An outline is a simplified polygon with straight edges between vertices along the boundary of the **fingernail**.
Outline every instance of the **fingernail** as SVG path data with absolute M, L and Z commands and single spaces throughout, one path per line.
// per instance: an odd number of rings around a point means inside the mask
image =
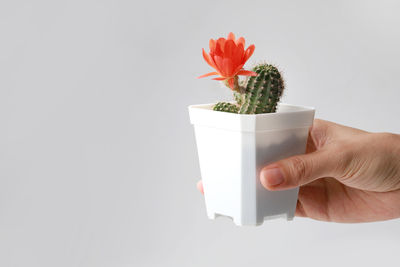
M 272 169 L 267 169 L 263 170 L 262 175 L 262 177 L 268 186 L 276 186 L 283 183 L 284 179 L 283 175 L 280 169 L 278 168 L 270 168 Z

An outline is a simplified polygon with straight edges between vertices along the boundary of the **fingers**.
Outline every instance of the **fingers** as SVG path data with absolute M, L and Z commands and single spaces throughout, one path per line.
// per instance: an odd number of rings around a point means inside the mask
M 309 137 L 307 143 L 307 152 L 311 152 L 322 148 L 329 140 L 333 138 L 335 130 L 335 126 L 336 126 L 334 123 L 318 119 L 315 119 L 309 133 Z
M 329 145 L 336 139 L 336 134 L 341 126 L 334 123 L 322 120 L 316 119 L 310 131 L 307 146 L 307 154 L 295 156 L 279 161 L 263 168 L 260 174 L 261 182 L 266 189 L 273 190 L 281 190 L 288 189 L 306 184 L 322 177 L 332 176 L 336 176 L 337 172 L 342 169 L 343 161 L 339 159 L 342 152 L 338 153 L 334 146 Z
M 200 193 L 204 195 L 204 190 L 203 185 L 201 180 L 197 182 L 197 188 L 200 192 Z
M 263 168 L 260 173 L 260 179 L 263 186 L 269 190 L 280 190 L 289 189 L 309 183 L 319 178 L 326 177 L 333 177 L 337 176 L 340 165 L 339 155 L 332 151 L 326 150 L 322 150 L 307 154 L 295 156 L 277 162 Z

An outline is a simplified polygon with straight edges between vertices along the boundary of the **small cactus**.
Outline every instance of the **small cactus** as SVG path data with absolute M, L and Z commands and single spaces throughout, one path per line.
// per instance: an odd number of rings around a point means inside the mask
M 253 44 L 249 46 L 245 49 L 245 39 L 241 37 L 237 39 L 233 33 L 229 33 L 227 38 L 210 39 L 209 46 L 211 51 L 207 54 L 204 49 L 202 51 L 204 60 L 216 71 L 199 76 L 198 78 L 202 78 L 215 75 L 220 75 L 213 80 L 223 81 L 224 84 L 233 91 L 236 104 L 221 102 L 216 104 L 213 108 L 215 111 L 219 111 L 243 114 L 255 114 L 276 112 L 276 108 L 284 89 L 284 82 L 278 70 L 275 66 L 268 64 L 261 64 L 256 66 L 250 71 L 243 68 L 244 65 L 254 52 L 255 48 Z M 246 80 L 239 81 L 239 76 L 247 76 Z
M 277 68 L 272 65 L 266 64 L 260 64 L 253 68 L 253 71 L 259 74 L 255 77 L 249 77 L 246 84 L 243 103 L 241 103 L 239 114 L 253 114 L 268 113 L 275 112 L 276 108 L 284 89 L 284 82 Z
M 245 95 L 235 91 L 233 92 L 234 98 L 238 106 L 241 106 L 244 100 L 244 97 Z
M 220 111 L 232 113 L 238 113 L 239 109 L 239 107 L 233 104 L 225 102 L 218 102 L 213 108 L 214 111 Z

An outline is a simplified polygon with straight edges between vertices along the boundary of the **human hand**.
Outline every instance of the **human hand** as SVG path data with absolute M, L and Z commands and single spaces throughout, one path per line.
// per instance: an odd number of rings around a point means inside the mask
M 267 189 L 273 191 L 288 189 L 300 186 L 296 212 L 296 216 L 307 217 L 317 220 L 339 222 L 366 222 L 386 220 L 400 217 L 400 135 L 385 133 L 371 133 L 321 120 L 315 120 L 309 135 L 306 154 L 294 156 L 268 165 L 261 170 L 260 179 L 263 186 Z M 204 193 L 201 181 L 197 185 L 199 190 Z

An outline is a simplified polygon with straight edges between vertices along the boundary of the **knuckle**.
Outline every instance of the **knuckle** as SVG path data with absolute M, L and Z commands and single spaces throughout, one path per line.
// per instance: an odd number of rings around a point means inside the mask
M 354 149 L 354 145 L 349 143 L 340 143 L 331 148 L 332 160 L 336 163 L 334 167 L 331 172 L 335 177 L 340 178 L 352 177 L 354 173 L 357 168 L 355 168 L 357 164 L 354 164 L 358 161 L 355 161 L 357 153 L 358 152 Z
M 304 180 L 310 172 L 310 167 L 308 163 L 307 165 L 305 161 L 302 157 L 298 156 L 294 156 L 291 160 L 291 166 L 290 168 L 292 177 L 297 180 L 300 181 Z

